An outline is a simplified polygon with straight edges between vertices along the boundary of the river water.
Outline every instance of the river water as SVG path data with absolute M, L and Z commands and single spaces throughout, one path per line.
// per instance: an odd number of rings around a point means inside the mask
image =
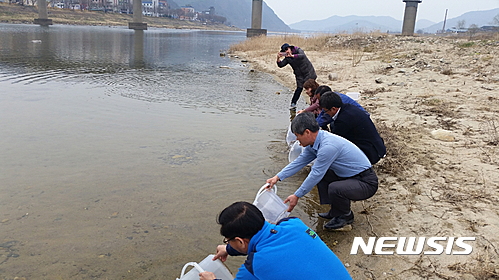
M 287 147 L 284 139 L 290 116 L 287 108 L 292 93 L 265 73 L 253 72 L 239 59 L 221 55 L 232 44 L 246 39 L 244 32 L 231 32 L 151 29 L 144 32 L 130 30 L 124 27 L 50 26 L 0 24 L 0 275 L 3 280 L 21 276 L 27 279 L 175 279 L 186 262 L 201 261 L 222 241 L 215 216 L 226 206 L 238 200 L 252 201 L 259 187 L 287 163 Z M 296 189 L 301 179 L 281 183 L 280 196 L 285 197 Z M 227 264 L 234 273 L 243 259 L 237 259 Z

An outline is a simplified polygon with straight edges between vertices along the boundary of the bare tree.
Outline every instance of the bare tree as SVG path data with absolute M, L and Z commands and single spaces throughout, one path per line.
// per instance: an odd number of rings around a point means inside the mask
M 471 38 L 481 29 L 475 24 L 471 24 L 469 27 L 467 32 L 469 33 L 469 40 L 473 39 Z
M 499 32 L 499 14 L 497 14 L 493 19 L 492 23 L 495 27 L 496 32 Z
M 457 29 L 463 29 L 465 28 L 466 22 L 465 20 L 459 20 L 457 23 Z
M 499 25 L 499 14 L 498 14 L 493 18 L 493 22 L 491 22 L 495 25 Z

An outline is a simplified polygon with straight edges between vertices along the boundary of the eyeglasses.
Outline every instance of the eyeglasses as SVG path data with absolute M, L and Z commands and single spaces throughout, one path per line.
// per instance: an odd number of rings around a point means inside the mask
M 224 245 L 225 244 L 228 244 L 231 240 L 235 239 L 235 237 L 231 238 L 226 238 L 226 236 L 223 240 Z
M 323 111 L 332 117 L 334 114 L 333 113 L 335 112 L 331 110 L 334 108 L 329 109 L 323 108 L 321 109 L 325 110 Z

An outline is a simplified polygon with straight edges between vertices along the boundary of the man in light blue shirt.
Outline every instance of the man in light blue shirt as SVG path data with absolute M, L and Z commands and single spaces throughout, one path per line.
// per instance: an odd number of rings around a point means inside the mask
M 286 166 L 275 176 L 267 180 L 271 187 L 279 181 L 292 176 L 315 159 L 314 163 L 309 174 L 296 192 L 286 198 L 285 203 L 290 202 L 288 212 L 292 210 L 297 204 L 299 199 L 309 192 L 317 184 L 321 204 L 331 204 L 330 212 L 318 213 L 321 218 L 332 219 L 325 225 L 326 229 L 338 229 L 353 222 L 354 216 L 350 208 L 351 200 L 355 201 L 368 199 L 376 193 L 378 186 L 378 179 L 367 156 L 355 145 L 346 139 L 323 130 L 320 130 L 319 126 L 312 113 L 306 112 L 297 115 L 291 123 L 291 129 L 304 149 L 300 156 Z

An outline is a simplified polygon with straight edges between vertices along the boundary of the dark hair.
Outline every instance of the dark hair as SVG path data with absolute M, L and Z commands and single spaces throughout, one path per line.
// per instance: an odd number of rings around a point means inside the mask
M 296 115 L 296 116 L 291 123 L 291 130 L 293 133 L 302 135 L 305 131 L 307 129 L 311 131 L 311 132 L 315 132 L 319 130 L 320 128 L 316 120 L 315 115 L 311 112 L 306 112 Z
M 314 79 L 308 79 L 303 85 L 304 88 L 311 88 L 312 93 L 315 93 L 316 89 L 320 86 L 319 85 Z
M 334 108 L 332 107 L 338 108 L 342 107 L 343 103 L 340 96 L 337 93 L 329 91 L 322 94 L 320 99 L 319 102 L 320 107 L 324 108 L 330 110 L 328 109 Z
M 263 228 L 265 220 L 263 215 L 259 209 L 254 205 L 247 202 L 242 201 L 240 202 L 236 202 L 222 210 L 218 217 L 217 222 L 221 225 L 220 232 L 221 235 L 229 239 L 237 237 L 244 238 L 251 238 Z
M 325 85 L 322 85 L 318 87 L 317 87 L 315 91 L 315 94 L 319 94 L 321 97 L 325 92 L 332 91 L 332 90 L 329 86 Z

